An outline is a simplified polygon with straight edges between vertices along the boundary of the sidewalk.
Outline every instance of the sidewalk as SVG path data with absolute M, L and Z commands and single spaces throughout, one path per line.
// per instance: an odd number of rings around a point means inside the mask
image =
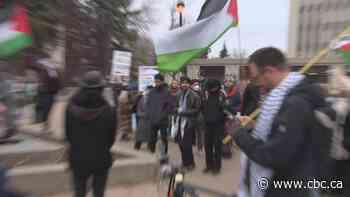
M 192 184 L 207 188 L 212 190 L 229 194 L 237 191 L 240 171 L 239 152 L 234 153 L 234 157 L 230 160 L 224 160 L 221 174 L 215 176 L 208 174 L 203 174 L 202 171 L 205 167 L 205 153 L 199 153 L 195 150 L 196 169 L 185 177 L 186 181 Z M 166 196 L 166 186 L 161 187 L 162 192 L 158 192 L 157 182 L 153 180 L 150 180 L 142 184 L 134 185 L 122 185 L 115 187 L 109 187 L 105 197 L 125 196 L 126 197 L 161 197 Z M 52 137 L 60 140 L 63 136 L 63 114 L 65 103 L 59 100 L 55 105 L 50 120 L 50 127 L 53 132 Z M 170 163 L 177 163 L 181 162 L 180 152 L 177 144 L 170 142 L 169 147 Z M 133 141 L 127 142 L 121 142 L 117 141 L 117 147 L 121 147 L 129 149 L 133 149 Z M 52 196 L 55 197 L 71 197 L 73 193 L 65 193 Z M 33 130 L 39 130 L 36 128 L 41 126 L 39 125 L 32 125 L 28 128 L 33 127 Z M 141 151 L 145 154 L 149 154 L 144 146 Z M 30 116 L 30 109 L 27 109 L 27 117 Z M 200 194 L 200 197 L 206 197 L 207 195 Z M 52 197 L 51 195 L 46 197 Z
M 232 193 L 238 189 L 239 177 L 239 153 L 236 152 L 231 160 L 224 160 L 223 165 L 222 174 L 215 176 L 208 174 L 203 174 L 202 171 L 205 166 L 205 158 L 204 153 L 200 154 L 196 153 L 195 158 L 197 167 L 194 171 L 186 175 L 185 180 L 192 184 L 207 188 L 212 190 L 229 194 Z M 115 187 L 109 188 L 107 192 L 106 197 L 114 197 L 118 196 L 133 197 L 162 197 L 166 196 L 166 185 L 159 188 L 157 186 L 158 183 L 151 180 L 148 182 L 143 184 L 135 185 L 123 185 Z M 170 155 L 170 162 L 177 162 L 181 159 L 177 145 L 173 143 L 170 143 L 169 151 Z M 120 146 L 132 148 L 133 144 L 132 142 L 118 142 L 117 146 Z M 67 193 L 65 194 L 61 194 L 53 197 L 71 197 L 73 193 Z M 204 194 L 200 194 L 200 197 L 214 197 Z M 162 191 L 160 194 L 158 191 L 158 189 Z M 141 151 L 146 151 L 145 149 Z

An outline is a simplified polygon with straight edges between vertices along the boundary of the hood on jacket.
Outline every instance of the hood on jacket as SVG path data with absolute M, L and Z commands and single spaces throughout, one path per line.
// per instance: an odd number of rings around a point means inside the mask
M 309 79 L 304 79 L 301 83 L 294 88 L 289 94 L 290 95 L 297 95 L 302 97 L 306 100 L 311 104 L 313 109 L 320 108 L 322 108 L 326 106 L 325 93 L 322 89 L 318 84 L 311 82 L 311 80 Z
M 90 121 L 95 119 L 104 114 L 105 111 L 108 110 L 109 106 L 107 102 L 103 97 L 101 93 L 96 90 L 86 90 L 82 89 L 74 96 L 73 97 L 70 104 L 69 105 L 68 110 L 76 117 L 84 121 Z

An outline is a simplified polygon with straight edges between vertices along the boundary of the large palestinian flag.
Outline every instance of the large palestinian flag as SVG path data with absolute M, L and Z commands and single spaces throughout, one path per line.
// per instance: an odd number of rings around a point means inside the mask
M 203 6 L 199 18 L 200 20 L 193 24 L 182 27 L 159 35 L 154 39 L 157 57 L 157 64 L 160 71 L 165 72 L 177 72 L 186 64 L 195 58 L 199 57 L 204 53 L 231 28 L 238 25 L 238 13 L 237 0 L 207 0 Z
M 30 26 L 28 21 L 28 17 L 26 9 L 22 6 L 18 4 L 12 3 L 14 1 L 10 1 L 10 3 L 7 3 L 0 8 L 0 58 L 11 56 L 24 48 L 30 46 L 32 43 L 32 39 L 30 33 L 31 31 Z

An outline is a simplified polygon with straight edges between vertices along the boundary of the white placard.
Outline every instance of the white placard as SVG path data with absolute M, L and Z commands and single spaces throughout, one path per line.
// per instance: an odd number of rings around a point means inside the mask
M 112 67 L 111 72 L 111 79 L 114 80 L 123 80 L 123 83 L 126 79 L 128 82 L 130 74 L 130 69 L 132 58 L 132 53 L 128 52 L 115 50 L 113 53 Z
M 159 72 L 155 66 L 139 66 L 139 91 L 144 91 L 147 87 L 148 86 L 153 86 L 154 84 L 154 76 L 159 73 Z

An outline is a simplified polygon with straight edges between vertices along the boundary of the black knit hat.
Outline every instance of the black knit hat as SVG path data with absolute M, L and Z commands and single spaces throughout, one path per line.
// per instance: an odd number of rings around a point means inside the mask
M 206 88 L 207 90 L 211 90 L 215 88 L 219 88 L 219 89 L 221 88 L 221 84 L 219 80 L 213 79 L 209 79 L 206 83 Z
M 156 74 L 154 77 L 155 81 L 156 80 L 164 81 L 164 76 L 160 74 Z
M 185 76 L 184 76 L 180 78 L 180 82 L 182 83 L 187 82 L 189 84 L 191 84 L 191 79 Z
M 80 84 L 81 87 L 84 88 L 100 88 L 105 86 L 105 82 L 101 73 L 102 72 L 96 71 L 88 71 L 90 72 L 85 73 Z

